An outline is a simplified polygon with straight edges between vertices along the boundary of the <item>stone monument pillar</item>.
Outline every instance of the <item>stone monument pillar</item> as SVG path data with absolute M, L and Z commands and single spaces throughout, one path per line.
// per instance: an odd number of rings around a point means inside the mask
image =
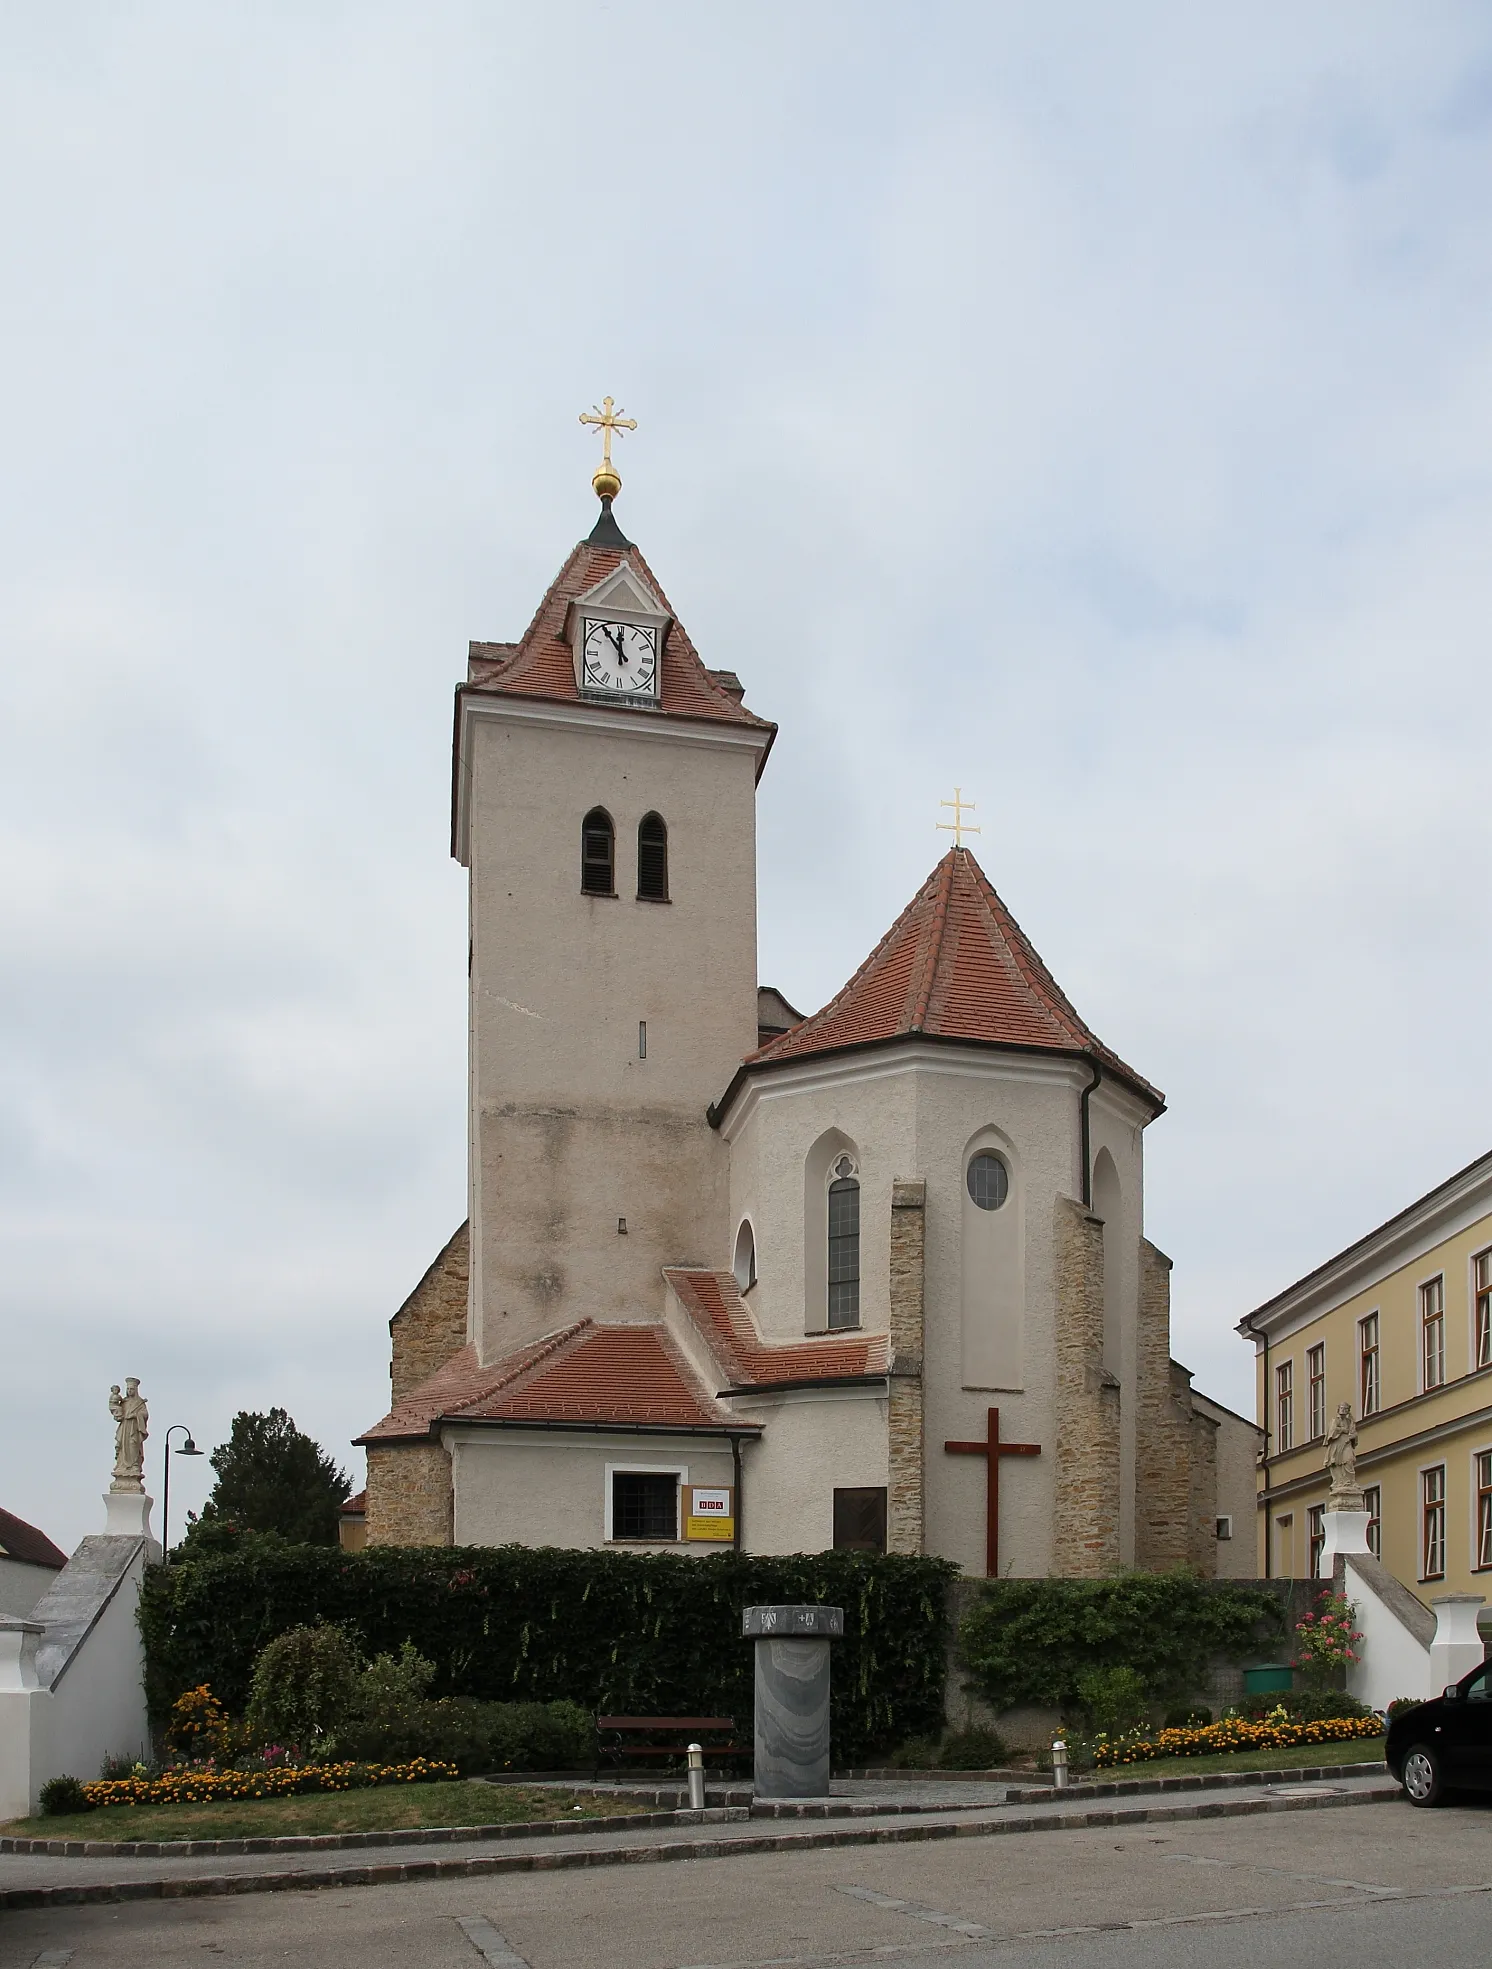
M 830 1740 L 830 1642 L 844 1634 L 843 1608 L 810 1605 L 750 1607 L 744 1610 L 743 1635 L 755 1642 L 755 1730 L 754 1791 L 761 1798 L 825 1797 L 829 1792 Z
M 1350 1555 L 1371 1556 L 1368 1540 L 1369 1515 L 1364 1506 L 1364 1495 L 1357 1483 L 1355 1459 L 1357 1432 L 1349 1402 L 1340 1403 L 1326 1440 L 1325 1466 L 1329 1474 L 1329 1489 L 1323 1516 L 1324 1543 L 1322 1555 L 1322 1573 L 1331 1578 L 1335 1558 Z

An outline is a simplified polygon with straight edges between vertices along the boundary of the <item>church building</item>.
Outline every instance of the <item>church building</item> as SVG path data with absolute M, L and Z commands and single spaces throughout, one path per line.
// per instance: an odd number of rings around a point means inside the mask
M 648 563 L 616 522 L 608 429 L 599 522 L 565 562 L 519 642 L 472 644 L 454 715 L 453 852 L 470 873 L 469 1216 L 393 1319 L 392 1408 L 367 1434 L 367 1544 L 509 1544 L 778 1553 L 841 1547 L 946 1555 L 970 1574 L 1091 1577 L 1129 1566 L 1253 1574 L 1254 1426 L 1201 1396 L 1169 1352 L 1169 1261 L 1143 1235 L 1143 1136 L 1164 1098 L 1092 1032 L 1060 989 L 967 846 L 953 845 L 841 992 L 808 1018 L 756 976 L 755 792 L 777 728 L 748 707 L 736 674 L 706 666 Z

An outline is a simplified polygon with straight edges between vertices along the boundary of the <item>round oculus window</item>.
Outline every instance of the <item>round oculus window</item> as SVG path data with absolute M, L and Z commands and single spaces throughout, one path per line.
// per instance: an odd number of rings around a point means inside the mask
M 1009 1191 L 1009 1179 L 1007 1167 L 1000 1157 L 990 1152 L 982 1152 L 971 1158 L 966 1175 L 968 1192 L 973 1202 L 981 1209 L 991 1211 L 999 1208 L 1006 1201 Z

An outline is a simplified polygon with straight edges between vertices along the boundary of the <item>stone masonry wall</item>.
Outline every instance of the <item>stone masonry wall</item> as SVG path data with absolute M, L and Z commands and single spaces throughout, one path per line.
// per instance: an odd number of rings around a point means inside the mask
M 1120 1558 L 1120 1389 L 1103 1367 L 1104 1259 L 1102 1221 L 1074 1200 L 1058 1197 L 1055 1208 L 1056 1279 L 1055 1384 L 1056 1438 L 1055 1500 L 1052 1572 L 1062 1577 L 1094 1577 L 1117 1571 Z
M 425 1381 L 466 1343 L 469 1260 L 469 1227 L 464 1222 L 444 1247 L 390 1322 L 392 1399 L 395 1404 Z
M 450 1456 L 437 1441 L 367 1446 L 367 1546 L 451 1545 L 453 1541 L 453 1494 Z
M 890 1256 L 890 1368 L 887 1550 L 894 1553 L 921 1554 L 924 1548 L 924 1382 L 925 1183 L 919 1180 L 893 1181 Z
M 1184 1386 L 1177 1390 L 1178 1403 L 1183 1400 L 1190 1414 L 1190 1459 L 1188 1505 L 1188 1562 L 1210 1577 L 1217 1573 L 1218 1549 L 1216 1531 L 1218 1508 L 1218 1475 L 1217 1470 L 1219 1425 L 1192 1405 L 1191 1374 L 1173 1362 L 1173 1374 L 1184 1378 Z
M 1191 1557 L 1193 1431 L 1189 1379 L 1183 1400 L 1177 1400 L 1170 1354 L 1170 1260 L 1147 1240 L 1140 1241 L 1140 1281 L 1137 1342 L 1136 1563 L 1141 1569 L 1160 1570 L 1188 1563 Z M 1215 1571 L 1214 1553 L 1204 1569 Z

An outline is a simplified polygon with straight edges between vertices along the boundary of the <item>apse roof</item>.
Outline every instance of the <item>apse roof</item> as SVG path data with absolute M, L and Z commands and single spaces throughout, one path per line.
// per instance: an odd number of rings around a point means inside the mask
M 730 1378 L 733 1389 L 764 1388 L 801 1383 L 884 1376 L 888 1370 L 888 1340 L 885 1335 L 825 1334 L 792 1341 L 773 1341 L 762 1338 L 732 1272 L 689 1268 L 665 1268 L 665 1274 L 683 1307 Z
M 841 991 L 824 1008 L 748 1056 L 713 1115 L 720 1116 L 746 1076 L 788 1063 L 904 1039 L 919 1038 L 1086 1057 L 1123 1080 L 1160 1112 L 1165 1097 L 1099 1040 L 1075 1010 L 967 848 L 950 849 L 884 937 Z

